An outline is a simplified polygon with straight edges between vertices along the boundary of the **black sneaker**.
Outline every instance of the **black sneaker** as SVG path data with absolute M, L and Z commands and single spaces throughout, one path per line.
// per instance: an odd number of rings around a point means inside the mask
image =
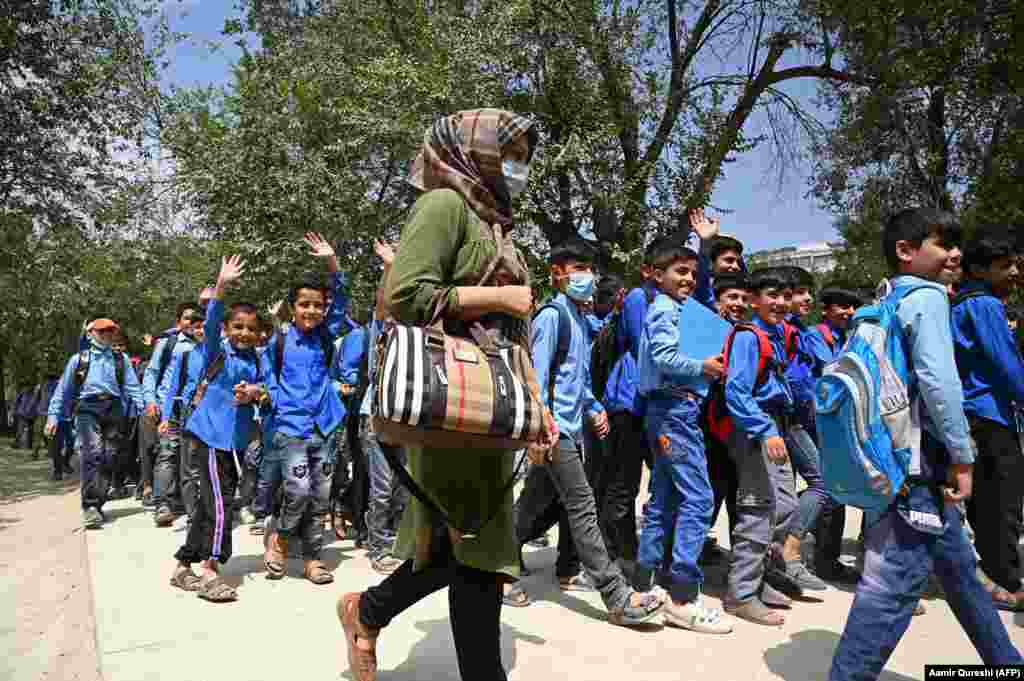
M 816 565 L 815 573 L 823 580 L 830 582 L 852 585 L 856 585 L 859 581 L 861 575 L 856 569 L 839 561 L 835 561 L 831 564 L 820 564 Z
M 63 481 L 63 470 L 53 470 L 51 474 L 51 481 Z

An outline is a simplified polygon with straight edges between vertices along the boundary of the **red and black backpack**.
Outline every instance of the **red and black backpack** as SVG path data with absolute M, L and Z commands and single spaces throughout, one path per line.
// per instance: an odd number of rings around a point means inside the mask
M 748 323 L 741 323 L 736 325 L 726 338 L 723 350 L 723 378 L 712 385 L 707 407 L 707 421 L 709 433 L 722 443 L 727 443 L 735 428 L 726 404 L 725 387 L 729 364 L 729 359 L 736 334 L 745 331 L 753 332 L 758 339 L 758 363 L 755 384 L 755 391 L 767 381 L 771 372 L 781 370 L 775 358 L 771 340 L 766 332 L 758 326 Z M 791 359 L 796 353 L 796 327 L 785 323 L 784 333 L 787 357 Z

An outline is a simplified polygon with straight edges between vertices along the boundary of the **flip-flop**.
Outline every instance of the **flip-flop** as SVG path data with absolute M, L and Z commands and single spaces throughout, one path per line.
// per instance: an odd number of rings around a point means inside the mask
M 590 579 L 586 574 L 581 572 L 567 579 L 559 578 L 559 587 L 562 592 L 570 592 L 574 591 L 581 592 L 596 592 L 596 588 Z
M 529 606 L 532 602 L 529 596 L 519 583 L 512 585 L 508 592 L 503 594 L 503 605 L 510 607 L 520 608 Z

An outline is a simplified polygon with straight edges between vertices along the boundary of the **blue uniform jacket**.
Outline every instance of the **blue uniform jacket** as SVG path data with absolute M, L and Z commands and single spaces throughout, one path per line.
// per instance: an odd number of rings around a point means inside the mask
M 966 414 L 990 420 L 1005 426 L 1016 428 L 1012 404 L 1016 403 L 1024 408 L 1024 363 L 1017 349 L 1012 333 L 1009 329 L 1004 304 L 992 294 L 991 288 L 984 282 L 968 280 L 960 292 L 982 291 L 985 295 L 970 298 L 953 307 L 951 313 L 956 362 L 964 393 L 964 410 Z
M 533 321 L 531 336 L 531 353 L 536 371 L 536 377 L 545 403 L 551 411 L 562 435 L 568 436 L 577 442 L 583 427 L 583 413 L 593 416 L 605 410 L 593 395 L 590 379 L 590 346 L 585 322 L 577 307 L 569 301 L 565 294 L 559 294 L 551 303 L 565 309 L 571 317 L 571 337 L 566 359 L 561 367 L 552 367 L 558 339 L 559 311 L 549 308 L 541 311 Z M 551 404 L 548 385 L 551 370 L 556 371 L 554 389 L 554 404 Z
M 752 439 L 764 439 L 781 435 L 771 414 L 790 413 L 794 405 L 792 393 L 784 377 L 780 377 L 777 372 L 769 371 L 767 380 L 755 389 L 759 354 L 759 343 L 754 333 L 748 331 L 735 334 L 728 361 L 728 370 L 725 387 L 726 405 L 736 427 L 744 432 Z M 785 366 L 784 341 L 782 327 L 769 325 L 755 315 L 752 322 L 767 333 L 771 341 L 777 366 Z
M 185 423 L 184 429 L 213 449 L 245 451 L 255 427 L 256 408 L 252 405 L 238 405 L 234 398 L 234 386 L 241 382 L 258 384 L 265 383 L 268 363 L 253 350 L 237 350 L 231 345 L 222 343 L 222 328 L 225 308 L 222 300 L 211 299 L 204 324 L 205 340 L 189 355 L 190 375 L 194 366 L 202 369 L 188 381 L 184 393 L 190 396 L 195 394 L 200 382 L 206 375 L 206 368 L 222 353 L 224 357 L 223 365 L 210 383 L 202 400 Z M 202 361 L 192 360 L 196 354 Z
M 170 337 L 165 337 L 159 340 L 146 367 L 142 387 L 144 400 L 146 405 L 160 405 L 164 403 L 166 394 L 171 384 L 170 380 L 171 368 L 174 363 L 180 360 L 180 356 L 186 351 L 195 347 L 195 341 L 189 336 L 183 333 L 178 333 L 176 343 L 162 380 L 158 386 L 159 366 L 166 351 Z
M 640 341 L 647 315 L 649 300 L 653 301 L 657 294 L 657 289 L 651 281 L 628 292 L 623 304 L 622 314 L 616 333 L 616 344 L 619 357 L 609 374 L 604 397 L 605 405 L 610 413 L 628 411 L 638 416 L 643 414 L 643 400 L 637 388 L 639 383 L 638 358 Z
M 143 403 L 141 387 L 127 355 L 118 355 L 117 360 L 124 362 L 124 395 L 117 382 L 114 351 L 110 348 L 102 349 L 92 347 L 88 350 L 89 356 L 89 365 L 88 372 L 77 396 L 75 394 L 75 380 L 74 375 L 79 365 L 80 357 L 77 353 L 68 360 L 63 374 L 50 402 L 47 420 L 56 421 L 70 418 L 72 401 L 77 398 L 83 400 L 106 394 L 120 397 L 124 413 L 129 416 L 140 413 Z
M 682 355 L 679 351 L 679 325 L 680 311 L 683 304 L 664 294 L 659 294 L 649 309 L 640 342 L 639 355 L 640 393 L 648 398 L 654 391 L 675 388 L 692 392 L 706 398 L 709 388 L 708 380 L 703 373 L 703 358 L 693 358 Z
M 273 406 L 273 410 L 266 424 L 267 435 L 279 432 L 291 437 L 309 439 L 317 429 L 324 437 L 328 436 L 343 422 L 345 411 L 339 395 L 332 382 L 324 351 L 324 341 L 333 344 L 349 326 L 345 312 L 349 299 L 346 279 L 342 273 L 332 273 L 331 278 L 333 296 L 325 321 L 308 333 L 303 333 L 294 325 L 289 325 L 285 331 L 274 336 L 267 347 L 269 386 Z M 276 365 L 276 344 L 284 342 L 283 363 L 278 381 Z

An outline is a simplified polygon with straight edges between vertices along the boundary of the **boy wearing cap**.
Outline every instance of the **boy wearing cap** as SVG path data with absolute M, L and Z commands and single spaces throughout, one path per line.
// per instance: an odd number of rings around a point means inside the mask
M 75 446 L 80 456 L 81 474 L 81 498 L 84 526 L 89 529 L 100 528 L 104 520 L 101 508 L 107 499 L 109 469 L 123 437 L 122 420 L 142 405 L 141 388 L 127 356 L 113 351 L 112 346 L 120 327 L 112 319 L 100 318 L 87 326 L 88 347 L 69 359 L 59 384 L 50 403 L 45 433 L 50 438 L 56 434 L 59 420 L 70 413 L 75 425 Z

